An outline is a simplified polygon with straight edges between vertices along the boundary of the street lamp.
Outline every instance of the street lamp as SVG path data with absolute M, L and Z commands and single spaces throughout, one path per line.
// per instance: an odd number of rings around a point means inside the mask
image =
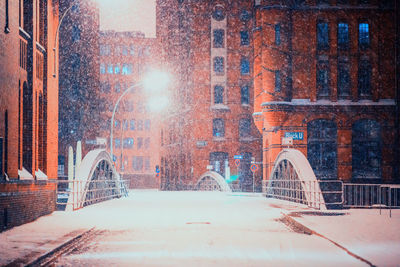
M 170 81 L 169 75 L 167 73 L 159 71 L 150 71 L 145 77 L 142 81 L 135 84 L 129 87 L 121 94 L 116 103 L 114 107 L 111 119 L 110 140 L 110 153 L 113 161 L 114 161 L 113 148 L 113 133 L 114 121 L 115 113 L 122 98 L 129 92 L 136 87 L 143 86 L 147 91 L 153 95 L 157 94 L 166 89 Z M 123 141 L 122 144 L 123 147 Z

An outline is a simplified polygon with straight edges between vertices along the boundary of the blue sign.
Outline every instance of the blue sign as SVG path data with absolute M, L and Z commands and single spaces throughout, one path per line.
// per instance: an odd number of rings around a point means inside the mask
M 285 132 L 285 138 L 291 137 L 294 140 L 303 140 L 304 136 L 304 133 L 302 132 Z
M 243 158 L 243 156 L 241 155 L 234 155 L 234 159 L 237 159 L 242 160 Z
M 117 160 L 117 158 L 114 154 L 113 156 L 113 161 L 116 162 Z

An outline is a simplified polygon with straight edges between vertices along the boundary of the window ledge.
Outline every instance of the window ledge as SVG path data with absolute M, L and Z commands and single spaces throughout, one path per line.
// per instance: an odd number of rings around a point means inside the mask
M 20 180 L 33 180 L 34 178 L 31 173 L 30 173 L 24 168 L 21 169 L 23 170 L 18 170 L 18 175 Z
M 215 137 L 214 135 L 213 140 L 213 141 L 220 142 L 226 141 L 226 138 L 224 137 Z
M 44 173 L 39 169 L 37 169 L 39 170 L 35 172 L 35 176 L 37 180 L 48 180 L 48 178 L 46 174 Z
M 215 104 L 211 106 L 211 109 L 214 110 L 230 110 L 230 109 L 227 105 L 223 104 Z
M 251 142 L 255 139 L 251 136 L 249 137 L 239 137 L 239 141 L 242 142 Z
M 244 108 L 249 108 L 250 106 L 250 104 L 243 104 L 242 102 L 241 106 Z

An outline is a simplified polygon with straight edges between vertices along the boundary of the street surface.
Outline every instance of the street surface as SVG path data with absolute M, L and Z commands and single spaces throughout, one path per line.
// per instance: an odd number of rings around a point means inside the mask
M 56 266 L 366 266 L 365 263 L 353 257 L 327 240 L 315 235 L 308 235 L 294 232 L 277 219 L 282 218 L 281 210 L 274 200 L 248 194 L 229 194 L 217 192 L 178 192 L 132 191 L 130 197 L 102 203 L 100 211 L 95 205 L 87 208 L 80 220 L 94 221 L 96 229 L 102 232 L 75 251 L 58 259 Z

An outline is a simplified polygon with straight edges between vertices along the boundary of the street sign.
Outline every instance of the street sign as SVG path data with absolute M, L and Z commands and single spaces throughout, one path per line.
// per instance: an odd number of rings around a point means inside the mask
M 254 173 L 258 170 L 258 166 L 256 164 L 252 164 L 250 168 L 253 173 Z
M 242 160 L 243 158 L 243 156 L 241 155 L 234 155 L 234 159 L 237 159 Z
M 159 178 L 159 173 L 156 173 L 155 177 L 156 175 L 156 178 Z
M 283 137 L 287 138 L 291 137 L 294 140 L 303 140 L 304 136 L 304 133 L 302 132 L 285 132 L 285 136 Z
M 235 165 L 238 167 L 240 164 L 240 159 L 235 159 Z

